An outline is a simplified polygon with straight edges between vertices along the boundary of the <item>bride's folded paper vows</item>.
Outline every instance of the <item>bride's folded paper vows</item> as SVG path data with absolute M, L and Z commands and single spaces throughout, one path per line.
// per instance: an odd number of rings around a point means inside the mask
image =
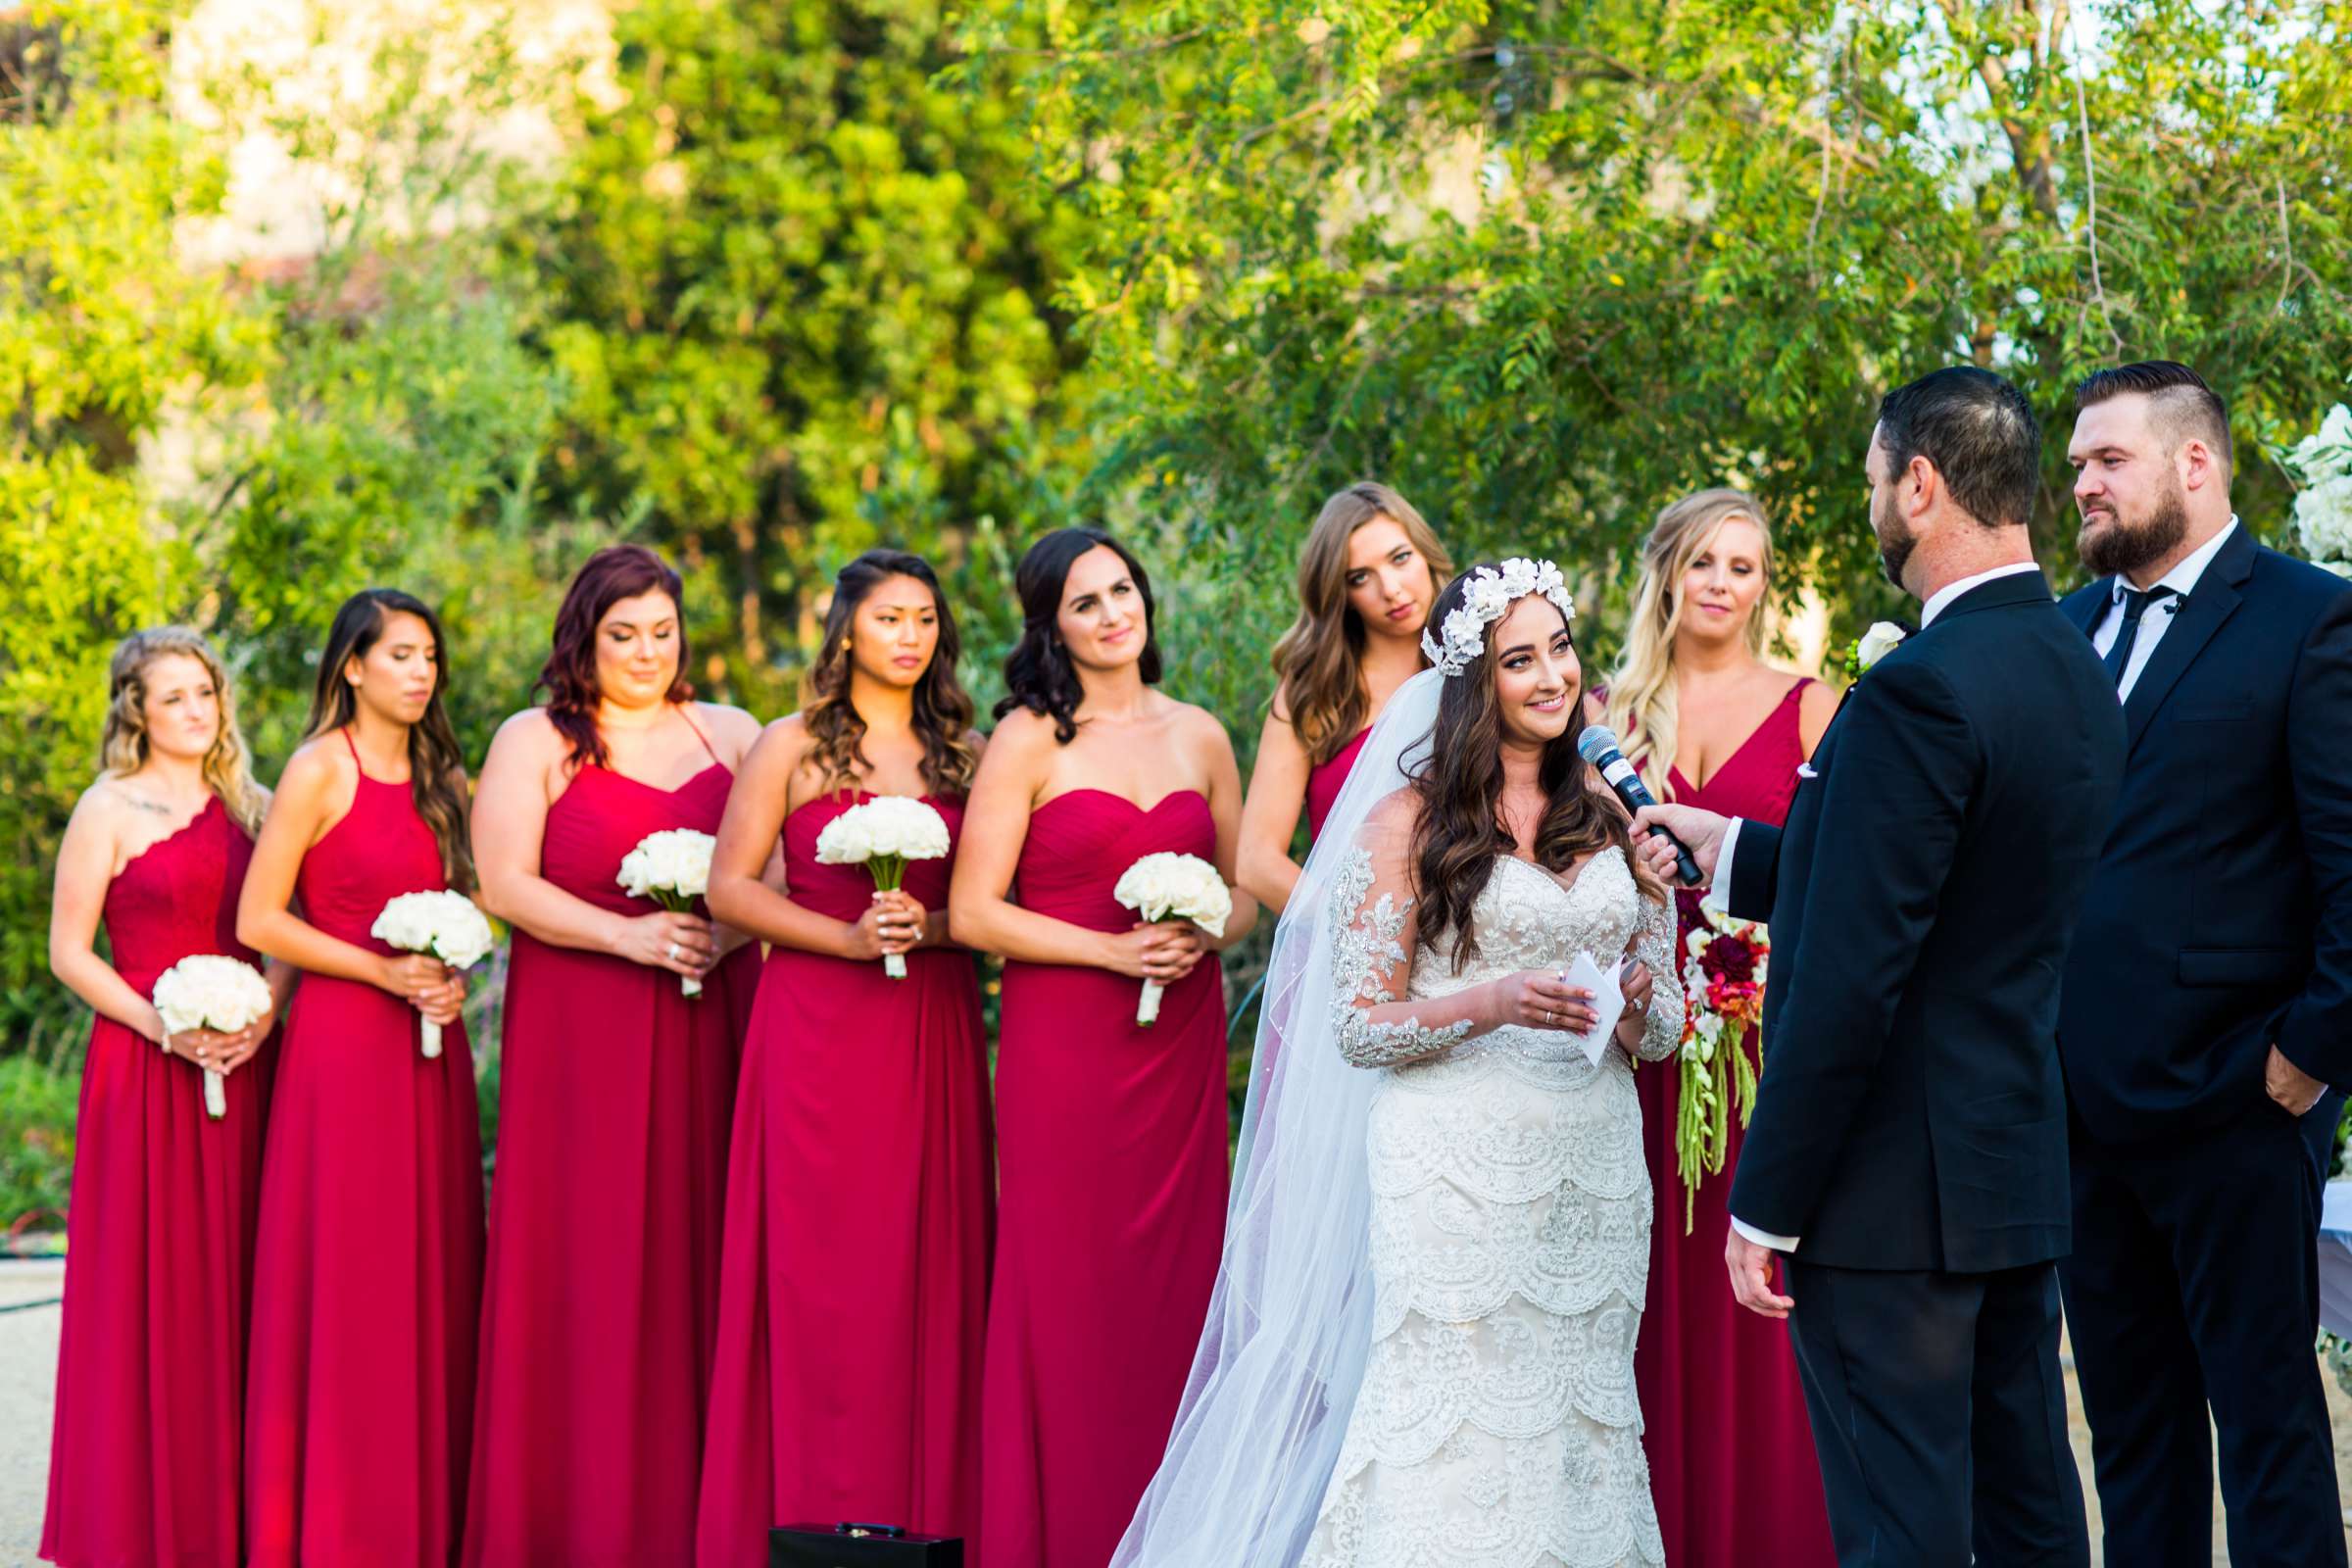
M 1588 952 L 1581 951 L 1564 973 L 1565 984 L 1592 993 L 1592 1005 L 1599 1019 L 1592 1030 L 1576 1038 L 1591 1063 L 1597 1067 L 1611 1039 L 1614 1029 L 1624 1010 L 1625 1003 L 1615 970 L 1603 971 Z

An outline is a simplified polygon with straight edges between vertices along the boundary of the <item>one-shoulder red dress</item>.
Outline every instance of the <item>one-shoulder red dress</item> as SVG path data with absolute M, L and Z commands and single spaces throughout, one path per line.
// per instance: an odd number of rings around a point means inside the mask
M 983 1423 L 983 1568 L 1104 1568 L 1160 1461 L 1195 1354 L 1220 1256 L 1228 1181 L 1225 1017 L 1220 965 L 1212 955 L 1167 991 L 1155 1025 L 1134 1024 L 1141 982 L 1101 968 L 1008 962 L 1004 969 L 998 1077 L 1001 1230 L 988 1333 Z M 1117 795 L 1082 788 L 1051 799 L 1035 809 L 1016 870 L 1015 897 L 1022 907 L 1101 931 L 1127 931 L 1137 918 L 1111 896 L 1120 874 L 1142 855 L 1162 851 L 1213 858 L 1216 826 L 1201 794 L 1180 790 L 1145 809 Z
M 779 946 L 766 958 L 747 1043 L 733 1141 L 714 1384 L 699 1525 L 701 1568 L 757 1568 L 766 1562 L 766 1530 L 777 1523 L 873 1522 L 934 1535 L 970 1536 L 978 1527 L 980 1361 L 995 1203 L 986 1051 L 975 958 L 961 948 L 925 948 L 906 955 L 906 977 L 890 979 L 881 960 L 858 961 Z M 819 832 L 863 795 L 811 800 L 784 821 L 787 886 L 794 902 L 840 920 L 856 921 L 873 899 L 873 881 L 863 866 L 817 863 Z M 908 862 L 903 890 L 933 911 L 945 908 L 953 858 Z M 929 800 L 957 835 L 960 803 Z
M 246 1428 L 249 1568 L 447 1568 L 462 1533 L 483 1247 L 482 1174 L 472 1059 L 463 1026 L 450 1025 L 438 1057 L 421 1056 L 417 1012 L 400 998 L 365 982 L 312 973 L 299 983 L 279 1067 L 264 1170 L 254 1287 Z M 306 854 L 296 880 L 302 915 L 321 932 L 386 956 L 396 951 L 368 934 L 383 906 L 396 895 L 446 888 L 437 840 L 414 804 L 410 785 L 373 780 L 362 770 L 352 808 Z
M 676 973 L 603 954 L 546 944 L 514 930 L 503 1013 L 499 1118 L 464 1560 L 469 1568 L 690 1568 L 715 1320 L 727 1150 L 741 1044 L 759 969 L 756 946 L 738 948 L 687 998 Z M 715 834 L 734 775 L 713 755 L 706 769 L 669 791 L 593 764 L 581 766 L 546 814 L 540 874 L 575 897 L 613 913 L 644 916 L 659 907 L 616 884 L 619 862 L 649 834 L 682 828 Z
M 226 1117 L 206 1118 L 200 1068 L 104 1016 L 95 1022 L 82 1073 L 47 1502 L 40 1557 L 73 1568 L 233 1568 L 242 1561 L 241 1431 L 249 1281 L 274 1041 L 225 1080 Z M 220 954 L 260 966 L 260 956 L 235 939 L 235 911 L 253 843 L 217 798 L 187 825 L 132 858 L 109 885 L 102 912 L 116 972 L 143 995 L 182 956 Z
M 1786 1326 L 1740 1308 L 1733 1298 L 1724 1265 L 1729 1195 L 1742 1131 L 1733 1118 L 1726 1168 L 1701 1182 L 1690 1234 L 1685 1234 L 1685 1193 L 1674 1154 L 1680 1076 L 1670 1060 L 1638 1073 L 1645 1149 L 1658 1210 L 1652 1229 L 1648 1294 L 1636 1351 L 1636 1370 L 1653 1494 L 1668 1562 L 1676 1568 L 1831 1568 L 1836 1558 L 1802 1388 Z M 1777 825 L 1786 819 L 1804 759 L 1799 724 L 1801 681 L 1700 789 L 1671 772 L 1672 797 L 1681 804 Z M 1696 901 L 1685 898 L 1683 934 Z

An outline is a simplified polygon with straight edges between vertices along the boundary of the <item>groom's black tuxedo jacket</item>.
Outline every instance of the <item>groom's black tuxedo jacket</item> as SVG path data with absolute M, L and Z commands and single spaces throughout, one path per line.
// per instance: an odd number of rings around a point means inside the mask
M 2150 657 L 2128 701 L 2129 769 L 2065 976 L 2059 1037 L 2069 1090 L 2085 1128 L 2104 1143 L 2129 1143 L 2239 1118 L 2260 1105 L 2270 1044 L 2317 1078 L 2352 1090 L 2352 583 L 2258 545 L 2241 523 L 2217 553 Z M 2072 594 L 2061 608 L 2084 637 L 2095 632 L 2112 597 L 2112 577 Z
M 1762 1086 L 1730 1194 L 1730 1212 L 1764 1232 L 1800 1237 L 1800 1259 L 1846 1269 L 1986 1271 L 2049 1260 L 2069 1250 L 2070 1214 L 2066 1107 L 2056 1046 L 2061 971 L 2118 792 L 2125 755 L 2124 719 L 2103 666 L 2055 604 L 2044 576 L 2030 570 L 1970 589 L 1862 675 L 1820 743 L 1783 829 L 1741 823 L 1727 895 L 1734 914 L 1770 920 L 1772 946 Z

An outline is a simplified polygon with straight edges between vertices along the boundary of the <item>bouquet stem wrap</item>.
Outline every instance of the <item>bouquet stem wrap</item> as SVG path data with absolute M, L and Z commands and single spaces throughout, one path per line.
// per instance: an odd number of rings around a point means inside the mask
M 952 851 L 952 836 L 945 819 L 928 802 L 905 796 L 878 796 L 845 810 L 821 829 L 815 856 L 820 864 L 861 864 L 872 878 L 877 893 L 901 891 L 908 860 L 943 858 Z M 909 972 L 904 954 L 892 953 L 882 956 L 886 978 L 903 981 Z
M 1220 937 L 1232 910 L 1230 890 L 1215 866 L 1197 857 L 1169 852 L 1143 856 L 1122 874 L 1113 890 L 1114 901 L 1152 923 L 1176 918 L 1189 920 L 1212 938 Z M 1156 1022 L 1164 990 L 1160 981 L 1144 980 L 1135 1019 L 1138 1026 L 1148 1027 Z

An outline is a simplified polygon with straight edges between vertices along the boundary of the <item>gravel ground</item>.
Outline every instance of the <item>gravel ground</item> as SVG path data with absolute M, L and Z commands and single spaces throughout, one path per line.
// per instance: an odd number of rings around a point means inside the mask
M 60 1264 L 0 1261 L 0 1568 L 29 1568 L 34 1563 L 45 1497 L 47 1450 L 59 1324 L 58 1298 L 64 1273 Z M 2327 1380 L 2333 1421 L 2339 1492 L 2352 1498 L 2352 1401 Z M 2084 1476 L 2094 1541 L 2098 1530 L 2097 1500 L 2089 1483 L 2088 1434 L 2074 1396 L 2070 1357 L 2069 1390 L 2076 1452 Z M 2216 1568 L 2228 1563 L 2218 1495 L 2214 1532 Z

